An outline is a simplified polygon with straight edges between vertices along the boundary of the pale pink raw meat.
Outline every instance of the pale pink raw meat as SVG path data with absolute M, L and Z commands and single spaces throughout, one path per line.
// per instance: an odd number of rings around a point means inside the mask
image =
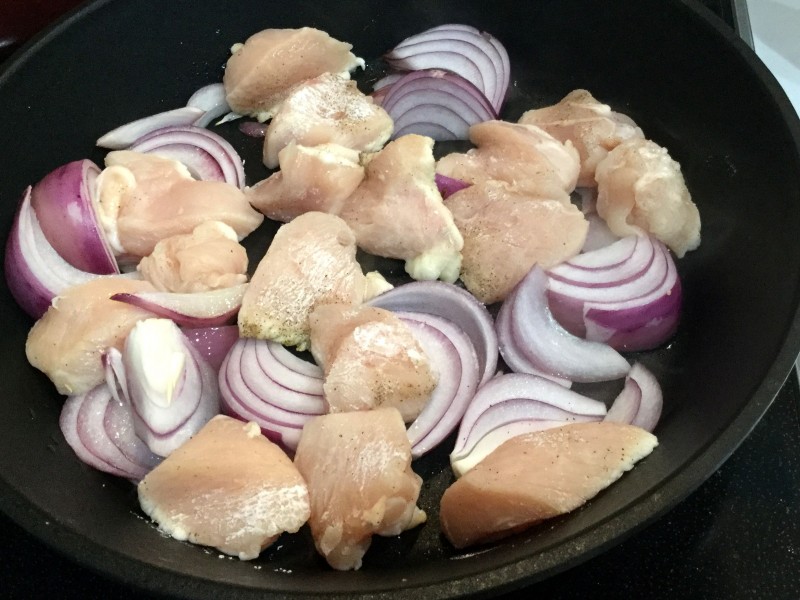
M 630 425 L 608 422 L 593 422 L 572 424 L 513 437 L 504 443 L 449 487 L 443 495 L 440 506 L 440 519 L 443 531 L 452 544 L 458 548 L 494 541 L 524 530 L 542 521 L 576 509 L 614 482 L 654 449 L 658 438 L 643 429 Z
M 244 44 L 237 44 L 232 49 L 232 55 L 227 62 L 223 79 L 228 104 L 235 113 L 253 115 L 261 121 L 266 121 L 273 113 L 295 85 L 326 72 L 345 73 L 365 64 L 351 53 L 352 45 L 335 39 L 323 31 L 308 27 L 298 29 L 265 29 L 249 37 Z
M 190 234 L 179 234 L 159 241 L 150 255 L 141 259 L 137 267 L 145 279 L 149 281 L 160 291 L 183 293 L 192 293 L 232 287 L 247 282 L 248 259 L 244 247 L 238 243 L 235 231 L 227 225 L 218 221 L 208 221 L 198 225 Z
M 324 369 L 323 393 L 331 413 L 357 410 L 367 410 L 383 406 L 393 406 L 399 410 L 404 421 L 409 424 L 418 416 L 430 398 L 438 379 L 425 353 L 406 324 L 389 311 L 374 307 L 327 304 L 316 307 L 309 315 L 311 350 L 316 362 Z
M 426 521 L 426 515 L 416 504 L 423 480 L 412 471 L 410 445 L 402 418 L 395 408 L 381 408 L 375 410 L 333 414 L 316 417 L 304 426 L 295 457 L 295 463 L 308 485 L 311 507 L 309 523 L 316 547 L 333 568 L 341 570 L 359 569 L 373 534 L 395 536 Z
M 519 190 L 504 182 L 488 180 L 479 182 L 448 197 L 445 202 L 464 238 L 461 278 L 468 290 L 480 300 L 488 304 L 504 299 L 536 263 L 546 269 L 577 254 L 583 245 L 588 231 L 588 222 L 578 208 L 561 200 L 535 196 L 528 192 Z
M 332 73 L 325 73 L 295 87 L 276 111 L 266 131 L 263 153 L 263 162 L 269 168 L 277 168 L 279 161 L 279 151 L 292 141 L 304 146 L 315 146 L 327 143 L 333 143 L 359 151 L 376 152 L 387 142 L 393 131 L 393 121 L 386 111 L 358 89 L 355 82 Z
M 66 395 L 84 393 L 104 381 L 104 372 L 102 356 L 108 348 L 113 347 L 121 350 L 128 334 L 138 321 L 154 317 L 150 312 L 126 303 L 110 300 L 111 296 L 118 293 L 136 293 L 157 291 L 149 282 L 116 276 L 98 278 L 70 288 L 54 299 L 52 304 L 29 332 L 25 349 L 29 363 L 45 373 L 55 385 L 59 393 Z
M 598 165 L 596 175 L 598 185 L 597 212 L 606 222 L 613 233 L 620 237 L 637 233 L 644 230 L 665 243 L 679 258 L 699 246 L 701 225 L 699 212 L 685 183 L 679 163 L 672 159 L 666 149 L 649 140 L 632 139 L 622 143 L 613 150 Z
M 296 532 L 305 524 L 310 513 L 308 491 L 304 480 L 292 462 L 280 448 L 264 437 L 256 423 L 246 423 L 221 415 L 210 421 L 188 441 L 178 448 L 138 484 L 138 494 L 141 507 L 158 525 L 160 529 L 176 539 L 212 547 L 246 561 L 256 558 L 263 549 L 271 544 L 284 532 Z
M 581 166 L 577 186 L 582 187 L 596 187 L 595 170 L 597 165 L 607 154 L 611 150 L 624 140 L 644 137 L 642 130 L 626 115 L 612 111 L 610 106 L 599 102 L 586 89 L 575 89 L 555 105 L 525 111 L 518 123 L 538 126 L 562 142 L 570 141 L 579 152 Z
M 491 120 L 472 125 L 470 129 L 470 140 L 476 147 L 465 153 L 451 153 L 441 158 L 436 165 L 436 173 L 470 183 L 488 180 L 499 180 L 507 182 L 517 188 L 539 196 L 561 199 L 569 203 L 569 195 L 575 188 L 580 168 L 579 154 L 570 141 L 563 143 L 539 127 L 497 120 Z
M 346 201 L 339 215 L 345 220 L 355 233 L 359 247 L 372 254 L 405 260 L 405 270 L 413 279 L 456 281 L 459 271 L 463 241 L 450 213 L 444 206 L 434 179 L 433 139 L 410 133 L 387 144 L 380 152 L 364 156 L 366 178 Z
M 336 144 L 323 144 L 312 147 L 298 145 L 293 142 L 282 149 L 279 154 L 280 170 L 253 186 L 245 189 L 245 195 L 251 204 L 270 219 L 287 222 L 305 212 L 316 211 L 338 214 L 347 199 L 364 179 L 364 167 L 359 163 L 359 152 Z
M 151 154 L 128 151 L 114 151 L 107 154 L 105 161 L 106 167 L 97 178 L 99 218 L 116 252 L 139 257 L 150 255 L 158 241 L 177 234 L 189 233 L 198 225 L 209 220 L 221 221 L 234 229 L 240 240 L 257 228 L 264 217 L 250 206 L 241 190 L 226 182 L 194 180 L 185 166 L 176 161 Z
M 265 255 L 259 263 L 243 298 L 238 318 L 240 333 L 243 337 L 271 339 L 283 344 L 305 349 L 309 340 L 309 314 L 316 305 L 328 303 L 360 304 L 364 300 L 367 287 L 366 279 L 356 258 L 356 241 L 352 231 L 339 217 L 319 212 L 309 212 L 280 227 Z

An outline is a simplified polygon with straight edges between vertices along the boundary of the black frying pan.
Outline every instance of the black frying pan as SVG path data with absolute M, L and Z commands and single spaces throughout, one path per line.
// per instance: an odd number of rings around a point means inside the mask
M 455 552 L 438 534 L 436 508 L 440 494 L 451 480 L 444 451 L 419 461 L 415 468 L 427 479 L 420 502 L 432 518 L 425 527 L 392 539 L 376 540 L 360 573 L 332 573 L 315 554 L 307 532 L 283 540 L 254 563 L 218 559 L 216 553 L 164 538 L 142 517 L 131 485 L 82 466 L 61 439 L 57 424 L 61 401 L 47 380 L 27 365 L 22 348 L 30 322 L 2 288 L 0 301 L 3 320 L 0 443 L 0 508 L 40 538 L 87 565 L 146 588 L 186 597 L 286 597 L 322 593 L 334 597 L 430 598 L 484 593 L 532 582 L 581 562 L 663 514 L 703 482 L 741 442 L 769 405 L 789 371 L 800 346 L 800 124 L 786 98 L 750 50 L 694 2 L 651 0 L 604 2 L 561 0 L 474 2 L 263 1 L 116 0 L 92 3 L 35 43 L 0 75 L 0 165 L 0 211 L 3 231 L 7 231 L 21 190 L 61 163 L 85 157 L 103 160 L 92 144 L 100 134 L 125 121 L 182 104 L 197 87 L 220 79 L 229 46 L 263 27 L 316 26 L 354 44 L 357 53 L 372 62 L 401 38 L 435 24 L 464 21 L 493 33 L 507 45 L 512 61 L 514 88 L 505 117 L 515 120 L 525 108 L 555 101 L 573 88 L 584 87 L 637 121 L 649 137 L 667 147 L 680 163 L 703 218 L 703 245 L 679 263 L 685 291 L 685 308 L 680 330 L 668 348 L 637 356 L 660 377 L 667 402 L 658 430 L 661 445 L 647 460 L 581 510 L 476 554 Z M 258 145 L 230 128 L 223 131 L 246 158 L 250 183 L 264 176 Z M 253 255 L 268 241 L 269 227 L 250 241 Z

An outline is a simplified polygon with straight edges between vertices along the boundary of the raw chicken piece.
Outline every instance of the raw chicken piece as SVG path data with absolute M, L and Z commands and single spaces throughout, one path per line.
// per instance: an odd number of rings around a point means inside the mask
M 431 280 L 440 279 L 452 283 L 457 279 L 460 267 L 463 241 L 449 211 L 445 208 L 434 180 L 433 139 L 412 134 L 403 136 L 391 142 L 378 153 L 365 156 L 366 178 L 354 193 L 347 199 L 340 215 L 354 231 L 360 248 L 375 255 L 406 260 L 405 270 L 414 279 Z
M 475 183 L 489 179 L 504 181 L 513 185 L 520 190 L 529 192 L 541 197 L 557 198 L 568 204 L 570 194 L 575 187 L 580 169 L 580 160 L 578 152 L 569 141 L 562 143 L 542 129 L 533 125 L 517 124 L 499 120 L 480 122 L 470 127 L 470 141 L 477 146 L 466 153 L 452 153 L 441 158 L 436 165 L 436 173 L 471 183 Z
M 438 375 L 433 371 L 427 356 L 405 323 L 389 311 L 379 308 L 334 304 L 316 306 L 309 316 L 311 349 L 317 363 L 324 369 L 323 393 L 331 413 L 373 409 L 382 406 L 392 406 L 398 409 L 404 421 L 409 423 L 416 419 L 428 401 L 438 381 Z
M 149 282 L 121 277 L 101 277 L 82 284 L 69 288 L 61 295 L 56 297 L 42 318 L 37 321 L 29 333 L 26 344 L 26 355 L 31 365 L 44 372 L 54 383 L 59 393 L 66 395 L 85 393 L 105 380 L 101 356 L 110 346 L 121 350 L 129 332 L 138 321 L 154 317 L 152 313 L 125 303 L 109 300 L 116 293 L 154 292 L 155 288 Z
M 300 145 L 315 146 L 326 143 L 335 143 L 355 150 L 376 152 L 387 142 L 393 131 L 393 121 L 386 111 L 358 89 L 355 82 L 332 73 L 325 73 L 296 86 L 282 103 L 273 117 L 266 131 L 263 153 L 263 163 L 270 169 L 278 166 L 280 150 L 293 141 Z
M 358 151 L 335 144 L 324 144 L 312 147 L 298 145 L 292 142 L 279 152 L 280 170 L 254 186 L 246 189 L 244 193 L 251 204 L 270 219 L 287 222 L 305 212 L 316 211 L 338 214 L 347 198 L 352 194 L 364 178 L 364 167 L 360 164 Z
M 426 514 L 416 506 L 422 481 L 412 470 L 410 445 L 402 419 L 395 408 L 383 408 L 370 411 L 323 415 L 315 418 L 305 425 L 295 457 L 295 464 L 307 482 L 311 504 L 310 527 L 317 549 L 333 568 L 341 570 L 358 569 L 371 542 L 371 535 L 395 536 L 426 521 Z
M 697 248 L 700 243 L 700 215 L 685 184 L 679 163 L 671 158 L 666 149 L 649 140 L 633 139 L 622 143 L 613 150 L 597 166 L 596 177 L 598 184 L 597 212 L 606 222 L 613 233 L 621 237 L 637 233 L 642 228 L 669 246 L 680 259 L 686 252 Z
M 177 161 L 153 155 L 127 151 L 114 151 L 107 154 L 105 161 L 106 167 L 97 178 L 99 217 L 116 253 L 141 257 L 150 255 L 158 241 L 177 234 L 189 233 L 198 225 L 209 220 L 221 221 L 234 229 L 240 240 L 257 228 L 264 217 L 250 206 L 241 190 L 234 186 L 223 182 L 194 180 L 186 167 Z
M 232 49 L 232 56 L 228 59 L 223 79 L 228 104 L 236 113 L 252 115 L 262 122 L 270 118 L 281 103 L 295 85 L 326 72 L 347 73 L 359 66 L 364 67 L 364 61 L 351 54 L 352 45 L 334 39 L 325 32 L 313 28 L 306 27 L 298 29 L 265 29 L 249 37 L 244 44 L 237 44 Z
M 440 518 L 444 534 L 457 549 L 497 540 L 526 529 L 542 521 L 578 508 L 616 480 L 654 449 L 658 439 L 648 431 L 629 425 L 609 422 L 574 423 L 561 427 L 521 435 L 508 440 L 449 487 L 441 499 Z
M 265 255 L 259 263 L 243 298 L 238 318 L 241 336 L 272 340 L 304 350 L 309 340 L 309 314 L 316 305 L 329 303 L 360 304 L 365 298 L 366 279 L 356 258 L 356 239 L 346 223 L 336 216 L 318 212 L 309 212 L 280 227 Z
M 197 226 L 190 234 L 179 234 L 162 240 L 157 243 L 152 254 L 141 259 L 137 267 L 143 277 L 152 283 L 158 290 L 170 292 L 191 293 L 230 287 L 247 282 L 248 259 L 244 247 L 238 243 L 236 233 L 230 226 L 218 221 L 208 221 Z
M 468 290 L 483 302 L 489 304 L 503 299 L 536 263 L 546 269 L 577 254 L 583 246 L 588 230 L 588 221 L 576 206 L 557 199 L 541 198 L 515 188 L 504 182 L 488 180 L 477 183 L 448 197 L 445 202 L 464 238 L 463 258 L 461 278 Z
M 609 105 L 598 102 L 588 90 L 578 89 L 571 92 L 555 105 L 526 111 L 519 120 L 519 123 L 538 126 L 563 143 L 570 141 L 579 152 L 581 165 L 577 185 L 581 187 L 596 187 L 595 170 L 597 165 L 613 148 L 626 139 L 645 138 L 642 131 L 628 116 L 612 111 Z
M 210 421 L 191 439 L 175 451 L 138 484 L 138 494 L 141 507 L 158 524 L 160 529 L 177 539 L 213 547 L 243 560 L 253 559 L 284 532 L 297 532 L 308 519 L 310 512 L 308 490 L 301 475 L 281 449 L 261 434 L 259 426 L 255 422 L 246 423 L 224 416 L 217 416 Z

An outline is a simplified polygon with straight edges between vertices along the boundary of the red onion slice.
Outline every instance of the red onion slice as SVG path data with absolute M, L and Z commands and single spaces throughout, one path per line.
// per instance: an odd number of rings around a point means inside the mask
M 681 302 L 681 286 L 674 261 L 666 246 L 646 234 L 624 238 L 604 248 L 580 255 L 550 270 L 548 297 L 550 309 L 557 321 L 573 334 L 595 341 L 607 343 L 615 348 L 633 351 L 650 349 L 661 344 L 673 334 L 678 324 Z M 626 254 L 632 239 L 636 244 L 631 254 Z
M 408 436 L 412 446 L 412 457 L 418 458 L 440 444 L 458 425 L 478 387 L 479 369 L 477 356 L 470 338 L 451 321 L 432 315 L 421 313 L 398 312 L 398 316 L 410 327 L 415 339 L 419 342 L 439 376 L 439 381 L 430 399 L 420 414 L 408 429 Z
M 110 149 L 124 149 L 128 147 L 141 137 L 159 129 L 174 126 L 188 126 L 196 122 L 205 113 L 201 109 L 190 106 L 186 106 L 145 117 L 125 124 L 110 131 L 97 140 L 96 145 L 102 147 Z
M 86 282 L 100 276 L 79 270 L 68 263 L 59 255 L 48 241 L 41 228 L 31 205 L 31 188 L 27 187 L 15 217 L 7 242 L 4 263 L 6 282 L 13 297 L 24 311 L 35 319 L 40 318 L 49 307 L 53 298 L 68 287 Z
M 68 397 L 62 409 L 59 424 L 67 442 L 82 461 L 97 469 L 108 473 L 137 481 L 144 477 L 161 459 L 151 453 L 142 440 L 137 437 L 133 431 L 130 406 L 119 402 L 114 398 L 108 386 L 101 384 L 84 394 Z
M 388 310 L 431 314 L 451 321 L 459 328 L 466 333 L 472 342 L 478 358 L 480 379 L 479 386 L 483 384 L 494 376 L 497 368 L 498 354 L 498 340 L 493 320 L 486 307 L 466 290 L 455 285 L 439 281 L 417 281 L 398 286 L 370 300 L 367 304 Z
M 393 119 L 395 128 L 393 139 L 412 132 L 427 135 L 438 141 L 468 139 L 470 125 L 496 118 L 496 113 L 491 104 L 480 90 L 471 83 L 458 75 L 435 69 L 418 71 L 407 74 L 389 87 L 380 100 L 381 105 Z
M 119 273 L 119 268 L 97 216 L 95 195 L 96 179 L 101 170 L 91 160 L 79 160 L 65 164 L 51 172 L 33 186 L 31 193 L 31 203 L 42 231 L 58 254 L 77 269 L 90 273 L 103 274 Z
M 135 431 L 155 454 L 166 457 L 186 441 L 219 412 L 219 393 L 216 373 L 193 348 L 174 322 L 164 319 L 149 319 L 138 323 L 128 335 L 122 354 L 128 394 L 132 408 Z
M 239 337 L 238 325 L 223 325 L 225 326 L 196 328 L 186 327 L 181 330 L 189 342 L 194 348 L 209 364 L 214 370 L 218 371 L 225 357 Z
M 242 338 L 235 343 L 224 360 L 219 372 L 219 383 L 223 409 L 226 414 L 244 420 L 252 420 L 259 424 L 265 436 L 293 452 L 299 440 L 303 425 L 314 416 L 327 412 L 327 407 L 323 397 L 321 368 L 296 356 L 275 342 L 248 338 Z
M 516 373 L 534 375 L 546 378 L 566 388 L 571 388 L 573 381 L 538 369 L 529 361 L 522 350 L 516 346 L 517 341 L 511 330 L 511 310 L 501 308 L 495 321 L 495 325 L 499 342 L 499 351 L 507 367 Z M 514 303 L 515 290 L 505 299 L 509 306 Z
M 135 479 L 139 478 L 138 474 L 131 473 L 94 454 L 84 443 L 78 427 L 78 415 L 86 397 L 95 390 L 82 395 L 68 397 L 63 406 L 60 414 L 59 425 L 66 441 L 81 461 L 98 470 L 121 477 Z
M 265 138 L 268 124 L 257 122 L 259 121 L 245 121 L 239 124 L 238 128 L 240 132 L 249 137 L 258 138 Z
M 506 374 L 495 377 L 482 387 L 474 397 L 462 419 L 454 449 L 451 454 L 451 464 L 458 475 L 462 474 L 467 465 L 471 468 L 477 461 L 470 457 L 479 442 L 494 432 L 492 443 L 499 444 L 509 438 L 499 434 L 511 435 L 577 421 L 599 421 L 606 415 L 606 408 L 603 403 L 584 396 L 546 379 L 534 375 L 522 374 Z M 483 451 L 488 447 L 484 444 Z
M 147 310 L 160 317 L 171 319 L 179 325 L 193 328 L 221 326 L 227 324 L 238 312 L 244 294 L 248 284 L 244 283 L 232 287 L 204 292 L 188 293 L 157 292 L 121 293 L 113 295 L 110 299 L 128 303 Z
M 135 140 L 130 147 L 131 151 L 159 154 L 166 148 L 182 147 L 195 148 L 202 150 L 212 158 L 223 175 L 223 180 L 240 188 L 245 187 L 245 175 L 243 163 L 241 157 L 229 142 L 217 134 L 204 128 L 192 126 L 175 126 L 161 128 L 151 132 Z M 203 164 L 192 164 L 195 170 L 203 169 L 208 170 L 208 166 Z M 188 155 L 188 149 L 182 151 Z
M 548 307 L 546 296 L 548 277 L 536 264 L 515 289 L 513 300 L 504 302 L 501 310 L 510 311 L 509 338 L 501 342 L 502 345 L 512 345 L 519 349 L 530 364 L 536 369 L 574 381 L 587 382 L 612 380 L 624 376 L 630 369 L 629 363 L 615 350 L 606 344 L 582 339 L 570 334 L 554 319 Z
M 434 177 L 437 187 L 443 199 L 445 199 L 457 192 L 472 185 L 462 180 L 450 177 L 436 173 Z
M 409 71 L 425 69 L 444 69 L 457 74 L 473 83 L 489 100 L 497 114 L 500 110 L 507 92 L 510 80 L 510 64 L 506 50 L 497 39 L 470 26 L 457 24 L 438 26 L 405 39 L 383 58 L 394 68 Z
M 214 119 L 218 118 L 230 112 L 230 108 L 227 102 L 224 86 L 222 83 L 214 83 L 202 87 L 195 91 L 187 102 L 187 106 L 197 108 L 203 111 L 203 115 L 198 118 L 193 124 L 198 127 L 206 127 L 212 123 Z
M 655 376 L 640 363 L 635 363 L 626 378 L 624 388 L 613 402 L 604 420 L 631 424 L 652 432 L 655 428 L 660 418 L 663 407 L 663 396 L 661 388 Z

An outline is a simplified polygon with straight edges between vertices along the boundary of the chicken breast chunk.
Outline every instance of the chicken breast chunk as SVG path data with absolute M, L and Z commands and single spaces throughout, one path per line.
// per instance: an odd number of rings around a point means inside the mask
M 564 143 L 570 141 L 580 154 L 580 172 L 577 182 L 578 187 L 596 187 L 595 172 L 597 164 L 615 147 L 624 140 L 644 137 L 642 130 L 626 115 L 612 111 L 610 106 L 597 101 L 588 90 L 576 89 L 571 92 L 555 105 L 525 111 L 518 123 L 537 126 Z
M 254 559 L 284 532 L 297 532 L 311 514 L 307 487 L 301 475 L 281 449 L 262 435 L 256 422 L 246 423 L 221 415 L 212 419 L 191 439 L 176 450 L 138 484 L 138 496 L 142 510 L 155 521 L 163 531 L 176 539 L 212 547 L 243 560 Z
M 429 400 L 438 379 L 424 351 L 404 322 L 387 310 L 365 306 L 353 307 L 349 305 L 328 304 L 315 307 L 310 316 L 311 351 L 317 363 L 323 368 L 325 376 L 323 387 L 324 396 L 332 413 L 376 408 L 382 406 L 392 406 L 398 409 L 406 423 L 412 422 L 420 413 Z
M 232 110 L 240 114 L 252 115 L 262 122 L 268 120 L 275 112 L 280 104 L 297 84 L 325 73 L 347 73 L 359 66 L 364 67 L 364 61 L 351 53 L 352 45 L 335 39 L 323 31 L 308 27 L 296 29 L 265 29 L 249 37 L 244 44 L 237 44 L 232 49 L 232 56 L 228 59 L 223 79 L 227 101 Z
M 373 534 L 393 536 L 424 522 L 427 515 L 416 506 L 422 481 L 411 469 L 411 451 L 403 420 L 395 408 L 381 408 L 377 410 L 326 415 L 317 417 L 304 426 L 294 462 L 307 482 L 311 505 L 309 523 L 317 550 L 333 568 L 341 570 L 359 569 Z
M 441 499 L 440 518 L 445 537 L 457 548 L 493 541 L 524 530 L 542 521 L 571 511 L 582 505 L 616 480 L 654 449 L 658 439 L 649 432 L 634 426 L 609 422 L 590 422 L 573 424 L 521 435 L 508 440 L 450 486 Z
M 699 246 L 701 225 L 699 212 L 685 183 L 679 163 L 672 159 L 666 149 L 649 140 L 632 139 L 622 143 L 613 150 L 598 164 L 596 175 L 598 185 L 597 212 L 606 222 L 613 233 L 620 237 L 633 234 L 643 230 L 653 235 L 667 245 L 679 258 Z
M 302 146 L 315 146 L 327 143 L 333 143 L 359 151 L 376 152 L 387 142 L 393 131 L 393 121 L 386 111 L 359 90 L 355 82 L 332 73 L 325 73 L 295 87 L 282 103 L 273 117 L 266 131 L 262 162 L 269 168 L 276 168 L 279 163 L 279 151 L 292 141 Z

